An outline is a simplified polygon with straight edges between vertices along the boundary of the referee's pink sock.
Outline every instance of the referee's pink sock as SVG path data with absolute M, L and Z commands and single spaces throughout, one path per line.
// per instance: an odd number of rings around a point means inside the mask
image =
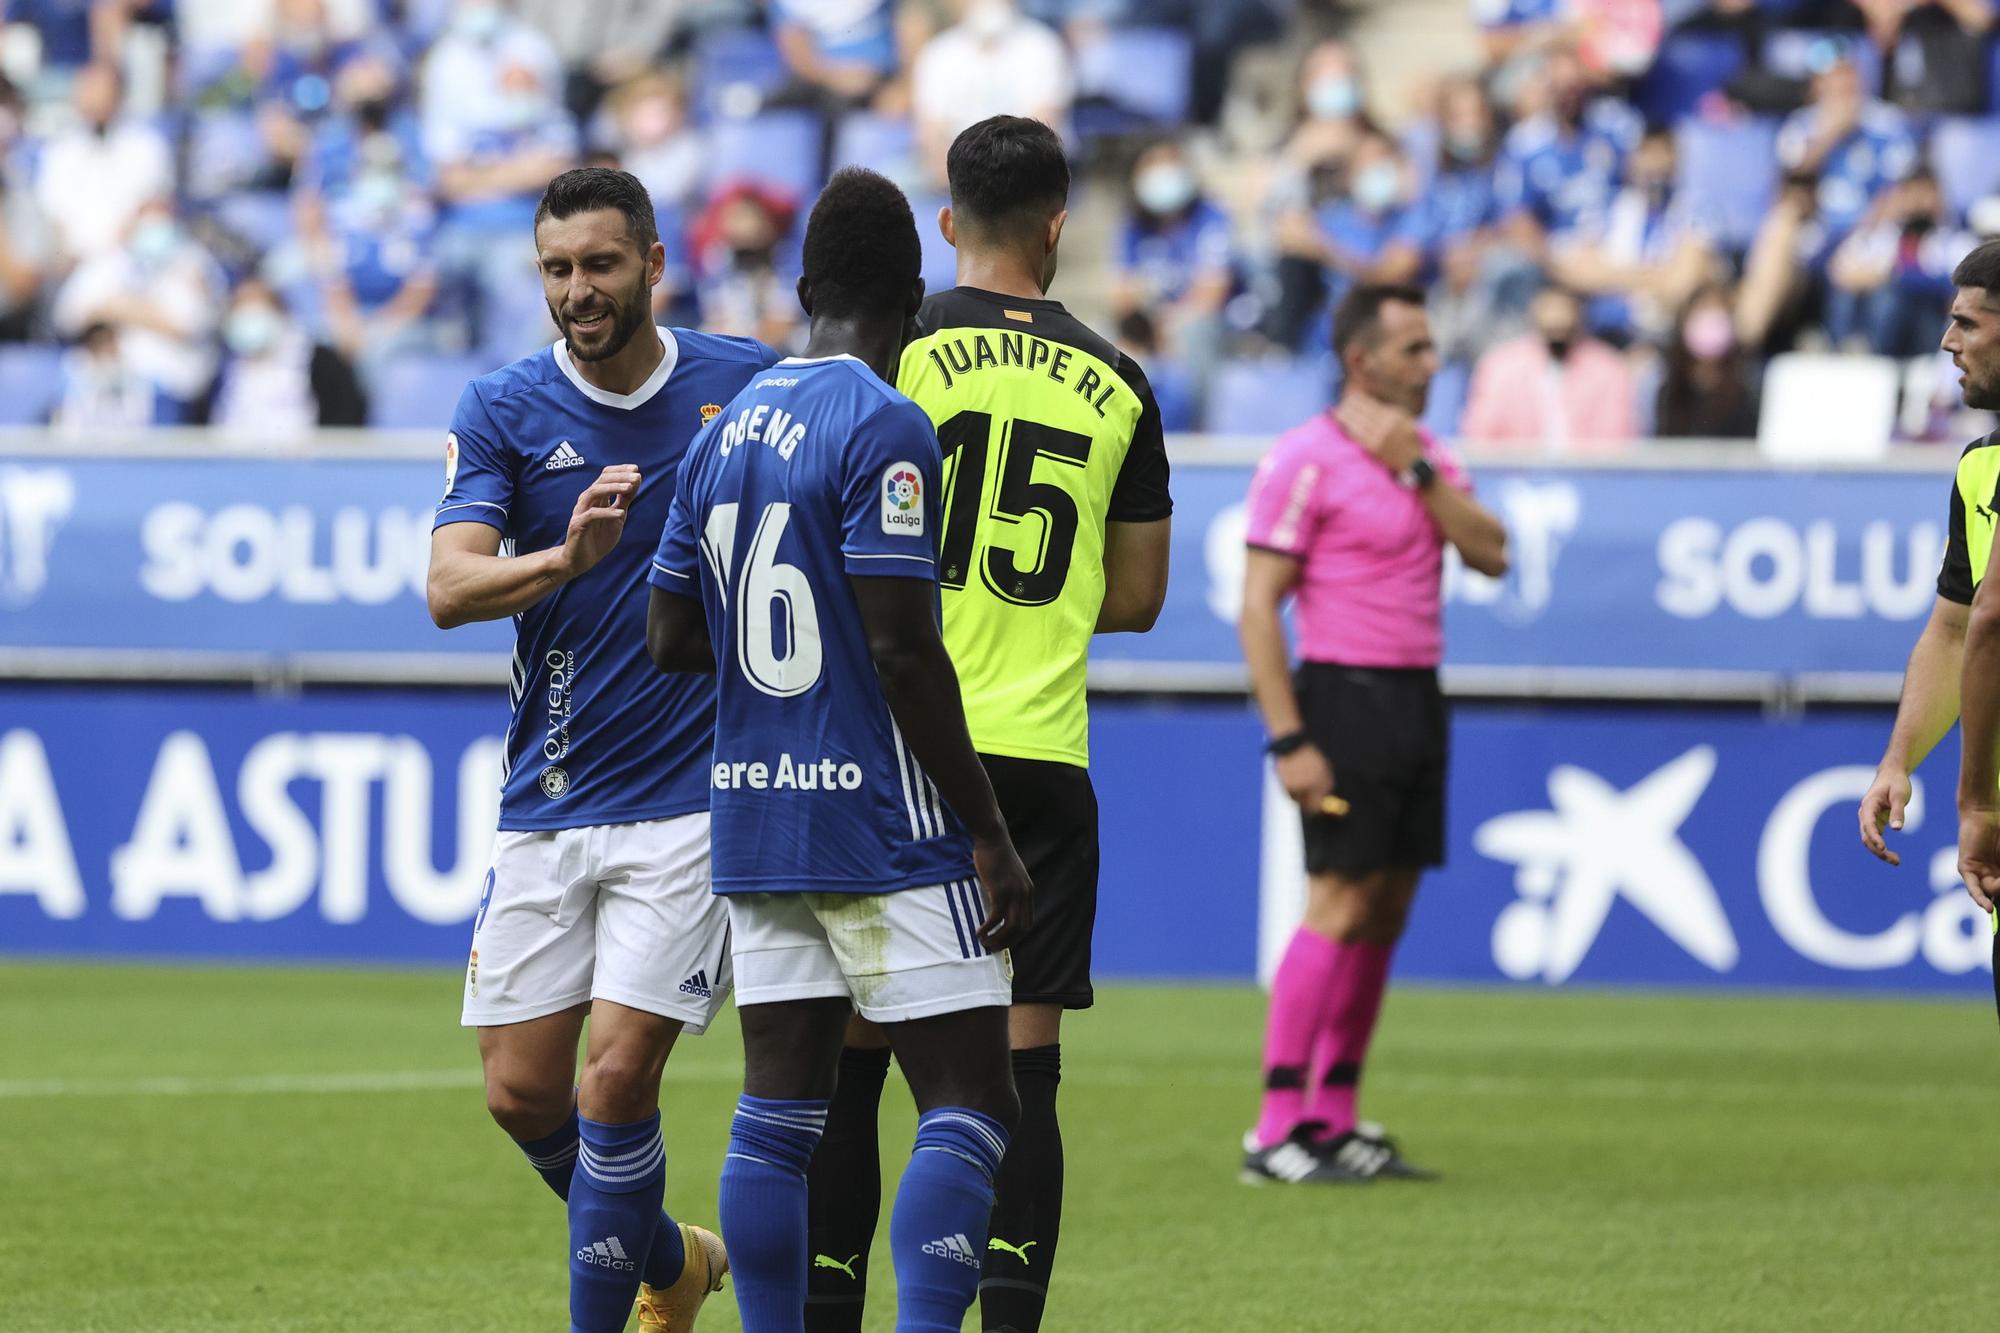
M 1334 1137 L 1354 1129 L 1357 1119 L 1356 1104 L 1361 1073 L 1383 1001 L 1394 947 L 1356 940 L 1332 944 L 1337 960 L 1320 1018 L 1309 1067 L 1313 1076 L 1302 1118 L 1324 1123 L 1324 1137 Z
M 1288 1137 L 1303 1117 L 1307 1088 L 1307 1066 L 1335 974 L 1341 946 L 1302 926 L 1295 932 L 1276 971 L 1271 994 L 1264 1059 L 1265 1087 L 1260 1118 L 1255 1132 L 1259 1146 L 1270 1146 Z

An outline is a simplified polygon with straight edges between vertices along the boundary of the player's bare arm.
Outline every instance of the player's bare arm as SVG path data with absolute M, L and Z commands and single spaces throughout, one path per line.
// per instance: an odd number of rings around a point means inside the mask
M 1093 632 L 1100 634 L 1119 632 L 1145 633 L 1155 625 L 1166 598 L 1171 546 L 1171 517 L 1147 522 L 1107 522 L 1104 561 L 1105 593 Z
M 1438 475 L 1420 484 L 1420 492 L 1430 516 L 1467 566 L 1488 577 L 1502 577 L 1508 569 L 1508 537 L 1501 520 L 1466 491 Z M 1347 392 L 1335 414 L 1343 429 L 1397 474 L 1407 473 L 1424 455 L 1424 446 L 1415 415 L 1404 408 L 1383 402 L 1358 389 Z
M 1276 742 L 1303 736 L 1304 724 L 1290 672 L 1290 660 L 1281 617 L 1282 603 L 1300 578 L 1300 562 L 1288 554 L 1252 547 L 1246 553 L 1243 605 L 1238 624 L 1239 638 L 1250 673 L 1253 693 L 1269 736 Z M 1323 752 L 1309 741 L 1303 741 L 1276 755 L 1277 776 L 1286 791 L 1308 813 L 1323 814 L 1323 804 L 1334 792 L 1334 774 Z
M 1870 788 L 1858 808 L 1861 843 L 1875 856 L 1893 866 L 1900 864 L 1900 855 L 1886 845 L 1884 830 L 1901 830 L 1912 789 L 1910 775 L 1930 753 L 1958 718 L 1960 677 L 1969 607 L 1939 596 L 1908 660 L 1892 732 Z
M 649 655 L 661 672 L 672 673 L 714 674 L 715 664 L 704 608 L 699 599 L 653 588 L 649 599 L 646 634 Z
M 1962 752 L 1957 803 L 1960 821 L 1959 872 L 1973 898 L 1989 912 L 2000 898 L 2000 589 L 1992 577 L 1995 557 L 2000 557 L 2000 543 L 1996 543 L 1985 577 L 1980 581 L 1969 609 L 1961 661 Z
M 1011 841 L 987 775 L 974 749 L 967 729 L 957 677 L 936 624 L 933 586 L 926 581 L 896 578 L 850 577 L 884 698 L 910 750 L 971 834 L 975 866 L 986 897 L 988 916 L 978 935 L 990 951 L 1009 947 L 1024 934 L 1031 920 L 1031 882 Z
M 577 500 L 563 544 L 530 554 L 508 558 L 498 555 L 501 532 L 481 522 L 450 523 L 434 531 L 426 590 L 429 613 L 440 628 L 506 618 L 534 605 L 551 592 L 588 571 L 617 545 L 641 480 L 637 466 L 615 465 L 605 468 Z

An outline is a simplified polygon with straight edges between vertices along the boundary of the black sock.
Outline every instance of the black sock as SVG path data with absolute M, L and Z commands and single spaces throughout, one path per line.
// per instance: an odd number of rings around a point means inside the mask
M 804 1324 L 809 1333 L 860 1333 L 866 1286 L 868 1257 L 880 1209 L 879 1103 L 891 1057 L 890 1050 L 849 1048 L 841 1052 L 837 1086 L 828 1110 L 826 1127 L 808 1171 L 808 1244 L 810 1259 Z
M 1060 1044 L 1013 1051 L 1014 1075 L 1022 1113 L 996 1180 L 996 1196 L 980 1287 L 982 1327 L 990 1333 L 1004 1329 L 1019 1333 L 1034 1333 L 1040 1326 L 1059 1237 L 1065 1162 L 1057 1113 L 1057 1092 L 1060 1079 Z

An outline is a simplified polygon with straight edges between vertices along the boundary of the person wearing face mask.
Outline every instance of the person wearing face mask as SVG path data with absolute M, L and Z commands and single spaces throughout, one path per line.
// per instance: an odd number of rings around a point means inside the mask
M 164 136 L 143 121 L 122 114 L 123 84 L 119 72 L 111 65 L 93 65 L 78 72 L 71 89 L 76 122 L 49 140 L 40 156 L 34 184 L 34 196 L 51 228 L 53 244 L 62 263 L 71 263 L 113 251 L 124 238 L 136 213 L 146 202 L 174 189 L 171 153 Z
M 1316 207 L 1295 206 L 1280 216 L 1277 227 L 1279 301 L 1270 325 L 1276 340 L 1293 348 L 1323 348 L 1330 345 L 1330 309 L 1354 283 L 1403 285 L 1417 279 L 1423 266 L 1423 216 L 1408 203 L 1409 182 L 1406 167 L 1393 142 L 1371 130 L 1360 139 L 1331 195 Z
M 439 290 L 436 256 L 436 212 L 416 173 L 407 168 L 403 145 L 385 129 L 369 135 L 359 144 L 355 171 L 323 198 L 314 198 L 300 209 L 306 252 L 319 288 L 327 326 L 339 350 L 371 375 L 384 361 L 430 348 L 433 336 L 427 320 Z
M 1749 439 L 1756 435 L 1760 402 L 1745 349 L 1737 336 L 1731 295 L 1726 288 L 1710 285 L 1696 291 L 1679 313 L 1674 335 L 1666 349 L 1665 370 L 1656 405 L 1653 434 L 1665 438 Z
M 238 285 L 220 329 L 227 354 L 209 412 L 209 424 L 222 431 L 269 441 L 302 437 L 316 427 L 359 427 L 367 421 L 366 401 L 353 366 L 335 349 L 315 343 L 286 311 L 277 293 L 264 280 L 251 276 Z
M 1576 294 L 1551 283 L 1535 294 L 1528 307 L 1530 332 L 1492 347 L 1476 364 L 1461 428 L 1466 441 L 1558 457 L 1628 449 L 1638 433 L 1634 381 L 1626 361 L 1615 349 L 1587 336 L 1583 323 L 1583 304 Z
M 1312 46 L 1301 62 L 1294 88 L 1293 127 L 1274 161 L 1266 189 L 1265 210 L 1273 215 L 1310 201 L 1315 182 L 1339 173 L 1369 126 L 1358 60 L 1346 43 L 1330 40 Z
M 696 223 L 693 236 L 696 290 L 704 329 L 720 334 L 755 338 L 779 349 L 794 348 L 803 332 L 799 308 L 789 282 L 780 278 L 777 269 L 777 248 L 792 228 L 795 210 L 790 203 L 751 183 L 725 188 Z
M 1560 283 L 1589 297 L 1588 322 L 1593 329 L 1650 342 L 1665 340 L 1674 314 L 1715 267 L 1715 255 L 1684 201 L 1676 196 L 1676 148 L 1669 131 L 1650 131 L 1627 160 L 1625 183 L 1604 209 L 1583 216 L 1572 230 L 1551 238 L 1550 268 Z
M 609 124 L 608 144 L 614 145 L 621 166 L 644 182 L 657 208 L 686 209 L 693 205 L 704 182 L 706 163 L 701 133 L 689 120 L 686 90 L 680 79 L 668 73 L 653 70 L 625 82 L 612 91 L 606 102 Z
M 1145 149 L 1135 163 L 1131 179 L 1133 206 L 1122 228 L 1111 304 L 1118 319 L 1139 311 L 1148 314 L 1171 356 L 1195 374 L 1198 398 L 1204 397 L 1208 374 L 1220 357 L 1223 331 L 1222 310 L 1232 291 L 1236 269 L 1230 219 L 1203 196 L 1192 166 L 1177 143 L 1165 141 Z
M 1938 182 L 1928 169 L 1919 169 L 1884 195 L 1868 220 L 1851 232 L 1830 257 L 1827 270 L 1826 327 L 1829 338 L 1841 346 L 1860 344 L 1875 355 L 1906 359 L 1926 354 L 1935 342 L 1934 329 L 1953 296 L 1952 270 L 1977 244 L 1976 236 L 1950 224 Z
M 1061 38 L 1052 28 L 1021 15 L 1014 0 L 951 0 L 957 23 L 936 34 L 918 52 L 911 70 L 911 98 L 922 162 L 935 181 L 944 181 L 947 148 L 961 131 L 994 115 L 1013 113 L 1060 128 L 1068 124 L 1074 89 L 1071 59 Z
M 121 248 L 96 255 L 78 266 L 59 289 L 51 312 L 57 333 L 72 338 L 96 323 L 114 327 L 126 366 L 156 388 L 157 419 L 164 425 L 193 421 L 213 379 L 216 362 L 213 340 L 222 287 L 220 269 L 208 251 L 182 227 L 168 198 L 147 201 L 133 220 Z

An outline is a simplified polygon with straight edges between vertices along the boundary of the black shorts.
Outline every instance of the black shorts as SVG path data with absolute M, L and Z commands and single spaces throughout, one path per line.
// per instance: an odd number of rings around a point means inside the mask
M 1444 864 L 1445 796 L 1449 734 L 1446 706 L 1434 670 L 1363 668 L 1306 661 L 1295 676 L 1305 729 L 1332 765 L 1336 793 L 1350 802 L 1350 812 L 1340 817 L 1309 815 L 1303 820 L 1307 872 L 1356 876 L 1384 868 L 1420 868 Z
M 1013 842 L 1034 884 L 1033 917 L 1029 932 L 1011 949 L 1014 1003 L 1057 1004 L 1066 1009 L 1090 1008 L 1094 999 L 1090 969 L 1099 872 L 1098 805 L 1087 769 L 1072 764 L 981 754 Z

